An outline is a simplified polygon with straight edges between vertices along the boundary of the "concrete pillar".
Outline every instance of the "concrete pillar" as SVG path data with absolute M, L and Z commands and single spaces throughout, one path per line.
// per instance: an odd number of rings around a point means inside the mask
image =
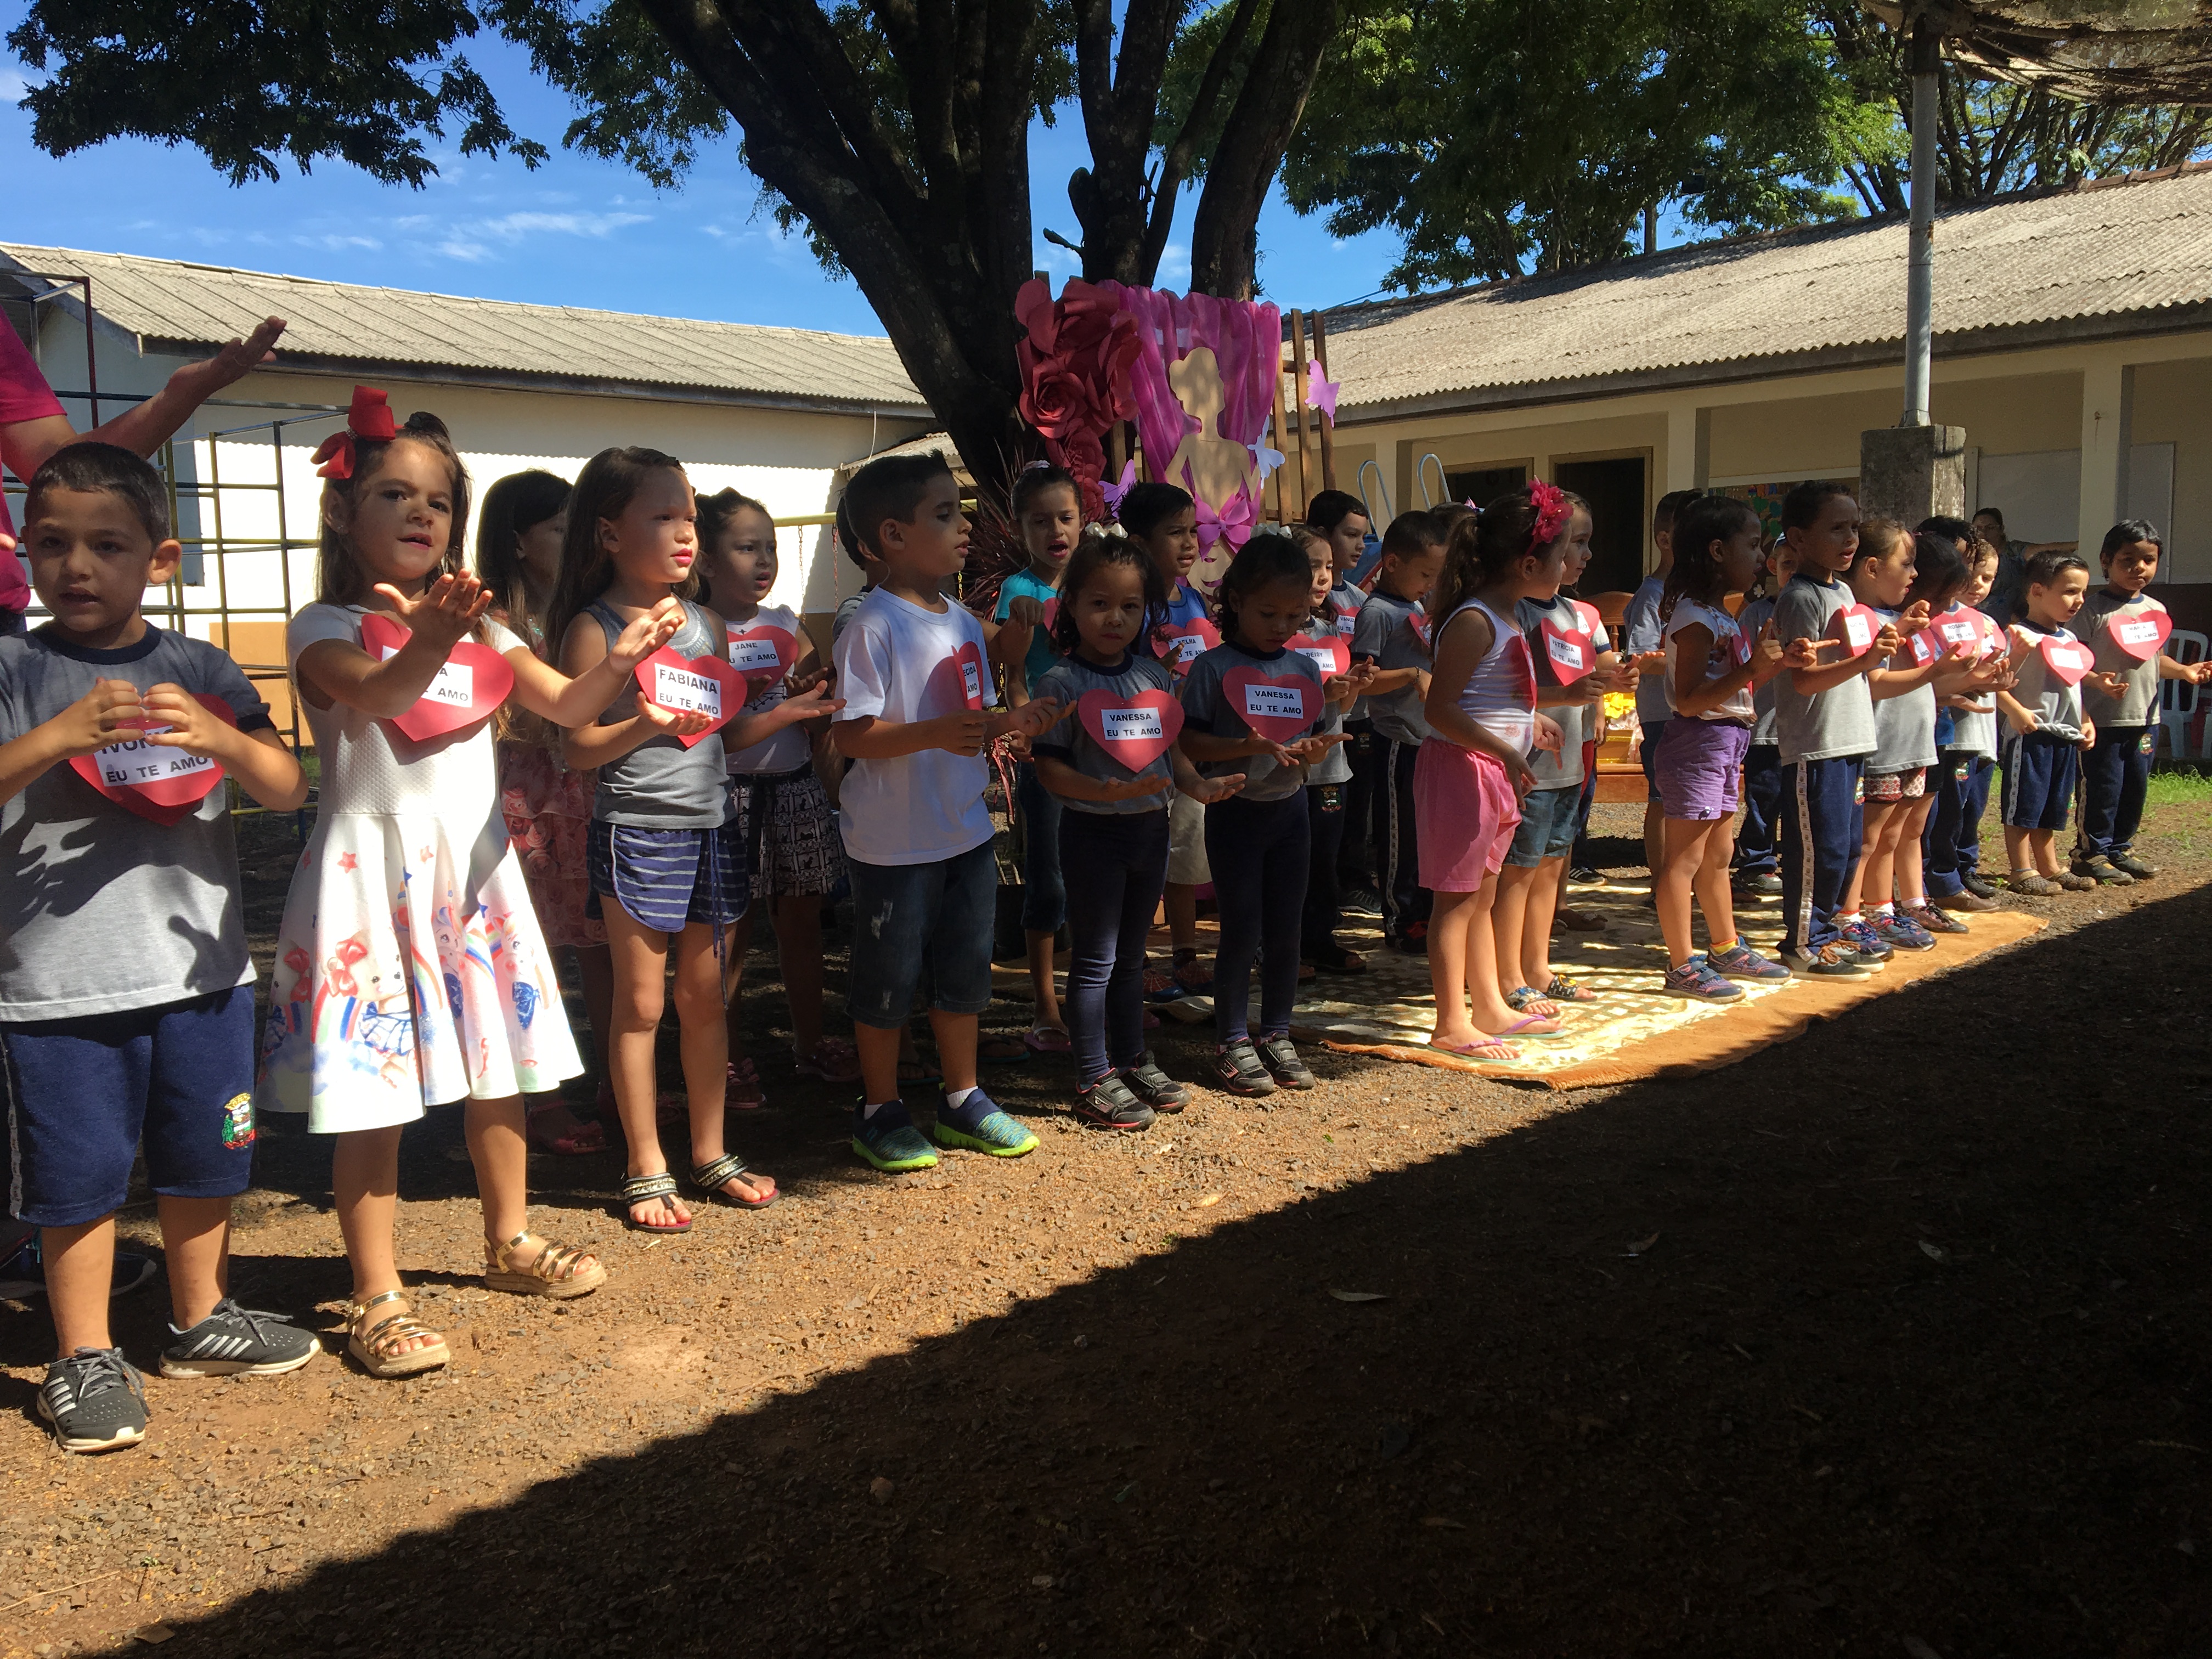
M 2125 517 L 2129 496 L 2128 463 L 2130 447 L 2135 369 L 2115 359 L 2095 361 L 2084 371 L 2081 414 L 2081 471 L 2078 540 L 2082 557 L 2092 558 L 2108 530 Z
M 1887 516 L 1909 528 L 1934 515 L 1966 517 L 1966 430 L 1960 427 L 1912 426 L 1863 431 L 1858 502 L 1864 514 Z
M 1668 406 L 1666 416 L 1666 434 L 1662 493 L 1704 488 L 1709 476 L 1710 412 L 1686 400 Z

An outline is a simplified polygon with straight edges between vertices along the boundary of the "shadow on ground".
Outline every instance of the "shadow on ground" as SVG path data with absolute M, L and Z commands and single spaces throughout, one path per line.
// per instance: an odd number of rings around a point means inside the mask
M 1253 1219 L 632 1456 L 602 1462 L 367 1559 L 325 1567 L 180 1631 L 170 1654 L 907 1653 L 1628 1655 L 2203 1653 L 2212 1642 L 2212 1409 L 2203 1380 L 2212 1316 L 2204 1002 L 2212 893 L 2202 890 L 1935 980 L 1723 1073 L 1589 1097 L 1505 1137 Z

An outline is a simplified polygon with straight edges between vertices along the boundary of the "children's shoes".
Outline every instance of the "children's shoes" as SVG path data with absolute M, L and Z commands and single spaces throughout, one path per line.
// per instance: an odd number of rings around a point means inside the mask
M 1092 1127 L 1124 1132 L 1139 1132 L 1150 1127 L 1154 1120 L 1154 1112 L 1134 1094 L 1118 1074 L 1109 1073 L 1079 1091 L 1075 1112 L 1079 1120 Z
M 958 1106 L 952 1105 L 949 1096 L 941 1094 L 933 1133 L 939 1146 L 973 1151 L 1000 1158 L 1018 1158 L 1035 1150 L 1039 1144 L 1036 1135 L 1003 1110 L 980 1087 L 971 1090 Z
M 1277 1085 L 1293 1090 L 1310 1090 L 1316 1086 L 1317 1080 L 1299 1056 L 1289 1036 L 1283 1034 L 1262 1039 L 1257 1045 L 1257 1056 Z
M 1158 1066 L 1152 1052 L 1148 1050 L 1139 1062 L 1123 1070 L 1121 1080 L 1139 1100 L 1157 1112 L 1180 1113 L 1188 1102 L 1188 1090 L 1171 1079 Z
M 872 1115 L 865 1106 L 856 1106 L 852 1146 L 855 1152 L 874 1167 L 887 1173 L 904 1173 L 934 1167 L 938 1161 L 935 1152 L 915 1127 L 902 1103 L 896 1101 L 878 1106 Z

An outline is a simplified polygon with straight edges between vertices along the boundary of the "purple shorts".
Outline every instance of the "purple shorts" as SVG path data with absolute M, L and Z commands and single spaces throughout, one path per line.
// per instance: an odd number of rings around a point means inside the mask
M 1666 722 L 1654 766 L 1665 818 L 1699 821 L 1730 817 L 1738 806 L 1741 769 L 1753 735 L 1751 727 L 1730 722 L 1677 718 Z

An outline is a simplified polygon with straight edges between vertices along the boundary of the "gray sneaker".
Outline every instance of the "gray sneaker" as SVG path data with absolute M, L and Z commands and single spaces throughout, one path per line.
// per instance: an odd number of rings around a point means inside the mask
M 208 1316 L 187 1332 L 169 1327 L 174 1340 L 161 1355 L 160 1370 L 164 1377 L 182 1378 L 242 1375 L 277 1375 L 303 1368 L 320 1350 L 317 1337 L 271 1313 L 244 1309 L 226 1297 Z
M 70 1357 L 52 1362 L 37 1397 L 37 1411 L 52 1426 L 58 1444 L 71 1453 L 98 1453 L 134 1446 L 143 1439 L 148 1421 L 141 1374 L 123 1359 L 119 1349 L 80 1347 Z

